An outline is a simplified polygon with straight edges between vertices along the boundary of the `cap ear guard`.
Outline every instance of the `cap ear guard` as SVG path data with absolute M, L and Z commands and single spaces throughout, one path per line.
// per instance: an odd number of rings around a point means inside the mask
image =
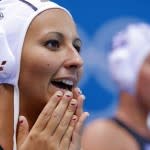
M 125 29 L 121 31 L 116 35 L 114 37 L 112 41 L 112 50 L 108 58 L 110 70 L 111 75 L 112 73 L 112 78 L 116 81 L 119 86 L 120 89 L 128 92 L 131 94 L 135 94 L 136 88 L 136 84 L 141 65 L 142 65 L 145 59 L 150 53 L 150 28 L 148 24 L 142 23 L 139 23 L 135 24 L 129 24 Z
M 2 27 L 0 25 L 0 83 L 4 83 L 13 84 L 13 85 L 15 84 L 14 81 L 16 71 L 15 68 L 16 68 L 15 65 L 15 58 L 12 53 L 9 47 L 6 37 L 5 33 Z
M 128 50 L 127 52 L 127 49 L 121 48 L 120 49 L 114 50 L 109 56 L 109 69 L 113 79 L 118 85 L 121 90 L 123 89 L 128 91 L 131 92 L 131 88 L 133 91 L 133 88 L 132 88 L 134 84 L 133 83 L 135 77 L 134 76 L 134 72 L 131 66 L 132 64 L 130 62 L 129 56 L 130 57 Z

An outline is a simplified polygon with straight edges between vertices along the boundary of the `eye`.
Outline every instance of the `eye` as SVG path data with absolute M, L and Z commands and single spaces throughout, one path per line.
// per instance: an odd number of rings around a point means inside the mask
M 81 49 L 81 46 L 82 44 L 80 39 L 76 39 L 73 43 L 74 48 L 80 53 Z
M 60 44 L 58 40 L 52 39 L 53 40 L 48 40 L 45 44 L 46 47 L 50 49 L 56 49 L 60 47 Z

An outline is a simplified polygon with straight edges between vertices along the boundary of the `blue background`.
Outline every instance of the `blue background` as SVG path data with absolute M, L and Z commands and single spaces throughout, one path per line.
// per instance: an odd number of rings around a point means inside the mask
M 85 62 L 85 69 L 83 77 L 80 83 L 80 86 L 84 94 L 86 95 L 85 106 L 84 106 L 86 111 L 90 112 L 91 116 L 90 118 L 92 119 L 96 117 L 104 117 L 112 115 L 114 113 L 117 106 L 117 101 L 118 93 L 116 88 L 110 77 L 108 69 L 107 60 L 107 56 L 110 49 L 110 45 L 111 41 L 113 35 L 129 23 L 138 22 L 145 22 L 150 23 L 150 0 L 91 0 L 93 1 L 87 0 L 55 0 L 53 1 L 67 8 L 72 14 L 78 27 L 81 38 L 83 42 L 83 46 L 81 55 L 82 55 Z

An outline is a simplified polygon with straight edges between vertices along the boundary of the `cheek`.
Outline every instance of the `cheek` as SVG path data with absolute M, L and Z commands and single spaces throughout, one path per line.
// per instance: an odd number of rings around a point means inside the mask
M 39 85 L 43 84 L 47 85 L 49 81 L 53 76 L 55 73 L 57 69 L 57 64 L 52 61 L 52 60 L 44 58 L 40 57 L 42 58 L 32 59 L 29 61 L 25 63 L 24 67 L 22 72 L 24 73 L 24 80 L 28 80 L 28 82 L 34 82 L 34 85 Z
M 52 74 L 54 72 L 55 72 L 57 64 L 55 57 L 49 52 L 44 49 L 35 48 L 34 47 L 35 51 L 27 51 L 24 55 L 23 59 L 23 63 L 24 69 L 25 69 L 30 72 L 36 73 L 38 74 L 34 74 L 37 76 L 39 75 L 40 76 L 44 76 Z
M 51 57 L 42 53 L 36 52 L 38 53 L 33 54 L 29 53 L 26 53 L 22 59 L 21 68 L 20 74 L 19 85 L 22 90 L 22 91 L 24 94 L 35 98 L 35 96 L 38 97 L 45 97 L 47 90 L 47 88 L 49 81 L 51 78 L 55 73 L 58 67 L 55 57 Z

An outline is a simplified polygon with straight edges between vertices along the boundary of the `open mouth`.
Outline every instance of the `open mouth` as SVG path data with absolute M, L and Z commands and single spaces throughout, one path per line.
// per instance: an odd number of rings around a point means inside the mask
M 58 88 L 67 90 L 71 91 L 73 87 L 74 84 L 73 81 L 65 79 L 61 79 L 63 80 L 55 80 L 51 81 L 52 84 Z

